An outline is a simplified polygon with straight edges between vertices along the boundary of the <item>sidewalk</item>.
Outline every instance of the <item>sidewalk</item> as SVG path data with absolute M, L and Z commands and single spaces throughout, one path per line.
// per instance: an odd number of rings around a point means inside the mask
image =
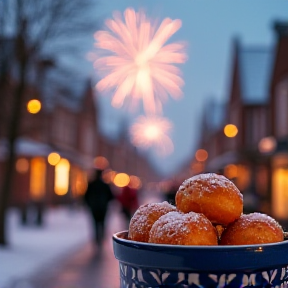
M 43 271 L 27 281 L 31 288 L 87 288 L 119 288 L 120 284 L 119 265 L 117 260 L 115 259 L 112 248 L 112 242 L 110 239 L 106 239 L 100 253 L 91 243 L 87 244 L 60 264 L 55 267 Z
M 0 246 L 0 288 L 29 288 L 32 286 L 25 283 L 26 279 L 32 278 L 39 273 L 62 264 L 67 257 L 73 255 L 83 247 L 89 243 L 92 235 L 89 216 L 84 208 L 70 209 L 61 207 L 47 210 L 45 214 L 44 227 L 29 226 L 24 227 L 19 224 L 18 214 L 16 210 L 10 210 L 8 214 L 8 226 L 9 246 L 4 248 Z M 124 228 L 123 224 L 117 215 L 117 207 L 112 207 L 111 211 L 116 211 L 107 220 L 108 229 L 107 234 L 109 238 L 115 232 Z
M 89 215 L 83 207 L 72 209 L 62 207 L 47 210 L 44 217 L 44 227 L 30 226 L 24 227 L 20 225 L 19 216 L 17 210 L 10 209 L 8 216 L 8 226 L 9 246 L 4 248 L 0 246 L 0 288 L 117 288 L 119 284 L 119 272 L 118 262 L 114 257 L 112 245 L 112 237 L 113 233 L 127 229 L 124 219 L 120 212 L 119 204 L 115 202 L 110 207 L 108 212 L 106 238 L 100 254 L 96 247 L 91 244 L 92 234 Z M 158 202 L 158 195 L 150 195 L 144 194 L 139 203 Z

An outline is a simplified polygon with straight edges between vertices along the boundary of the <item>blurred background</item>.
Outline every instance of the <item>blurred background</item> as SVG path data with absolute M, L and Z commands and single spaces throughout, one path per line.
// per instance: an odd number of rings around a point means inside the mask
M 1 288 L 24 287 L 44 287 L 37 271 L 47 264 L 50 268 L 83 248 L 86 256 L 76 261 L 86 272 L 85 259 L 93 254 L 86 246 L 92 235 L 89 214 L 82 199 L 96 168 L 103 170 L 103 181 L 109 184 L 115 198 L 110 204 L 106 221 L 106 258 L 99 259 L 91 264 L 94 268 L 101 263 L 114 268 L 112 277 L 104 268 L 97 274 L 98 284 L 85 284 L 91 287 L 118 287 L 118 265 L 112 254 L 111 234 L 126 229 L 129 221 L 121 209 L 121 194 L 126 186 L 137 194 L 137 205 L 167 199 L 172 203 L 179 185 L 186 179 L 200 173 L 213 172 L 222 174 L 234 182 L 244 196 L 244 211 L 248 213 L 256 211 L 268 214 L 278 220 L 286 231 L 288 224 L 288 2 L 284 0 L 186 1 L 159 0 L 155 1 L 31 0 L 1 0 L 0 5 L 0 271 L 0 284 Z M 53 287 L 63 287 L 83 281 L 91 276 L 76 277 L 74 273 L 66 274 L 58 286 L 51 276 Z M 58 266 L 53 275 L 61 270 Z

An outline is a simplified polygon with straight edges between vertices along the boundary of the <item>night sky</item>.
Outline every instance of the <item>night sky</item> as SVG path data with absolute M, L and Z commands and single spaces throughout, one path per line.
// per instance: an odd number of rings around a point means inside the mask
M 151 1 L 123 0 L 115 0 L 98 2 L 95 17 L 99 18 L 100 29 L 107 30 L 104 24 L 105 19 L 112 18 L 113 10 L 123 13 L 126 8 L 130 7 L 136 10 L 143 8 L 149 18 L 160 23 L 164 18 L 181 19 L 182 27 L 166 43 L 181 41 L 187 42 L 186 51 L 188 58 L 185 64 L 177 65 L 181 70 L 185 85 L 182 90 L 184 95 L 179 101 L 171 98 L 164 104 L 162 116 L 167 118 L 174 124 L 170 137 L 174 144 L 174 153 L 164 158 L 157 155 L 153 149 L 148 150 L 151 158 L 157 169 L 167 176 L 178 171 L 182 163 L 193 157 L 199 134 L 203 105 L 212 98 L 218 101 L 225 101 L 228 96 L 229 87 L 233 39 L 238 38 L 242 46 L 272 47 L 275 40 L 275 36 L 272 27 L 273 21 L 278 20 L 288 21 L 288 0 L 217 0 L 178 0 L 155 0 Z M 142 113 L 141 109 L 136 113 L 127 113 L 127 110 L 111 108 L 111 93 L 98 93 L 98 101 L 101 108 L 101 129 L 105 135 L 116 135 L 124 122 L 131 123 Z M 98 71 L 94 71 L 96 76 Z

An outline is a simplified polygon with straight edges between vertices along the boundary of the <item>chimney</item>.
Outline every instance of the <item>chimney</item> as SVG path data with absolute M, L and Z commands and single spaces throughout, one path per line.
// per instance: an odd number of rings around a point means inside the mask
M 275 21 L 274 26 L 274 30 L 276 33 L 276 34 L 279 38 L 286 37 L 288 36 L 288 23 L 287 21 L 283 22 L 285 21 Z

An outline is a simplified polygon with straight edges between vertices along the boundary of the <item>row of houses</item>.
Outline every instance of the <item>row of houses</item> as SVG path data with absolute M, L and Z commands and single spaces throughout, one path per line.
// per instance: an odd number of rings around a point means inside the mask
M 276 21 L 273 25 L 273 31 L 275 38 L 275 42 L 272 47 L 243 47 L 239 39 L 234 40 L 227 102 L 221 103 L 211 100 L 205 107 L 203 115 L 200 140 L 196 148 L 207 153 L 208 157 L 200 159 L 193 156 L 186 171 L 195 174 L 201 172 L 214 172 L 223 174 L 235 182 L 244 195 L 244 207 L 246 211 L 258 211 L 270 214 L 280 221 L 288 221 L 288 26 L 287 22 Z M 233 135 L 225 134 L 224 129 L 227 124 L 236 130 Z
M 39 203 L 47 205 L 53 205 L 61 203 L 70 203 L 83 194 L 92 171 L 95 167 L 109 169 L 116 173 L 124 173 L 135 176 L 140 180 L 142 185 L 157 180 L 157 174 L 146 157 L 130 144 L 127 137 L 120 136 L 112 139 L 101 134 L 99 127 L 99 107 L 97 103 L 97 96 L 92 81 L 88 79 L 70 79 L 68 86 L 63 86 L 66 80 L 61 81 L 61 87 L 56 85 L 56 89 L 50 89 L 54 79 L 61 80 L 61 75 L 51 66 L 45 74 L 39 74 L 37 69 L 39 61 L 30 64 L 27 75 L 25 93 L 19 117 L 20 127 L 15 144 L 16 148 L 16 161 L 14 169 L 12 193 L 10 197 L 10 205 L 24 207 L 30 203 Z M 0 175 L 4 175 L 7 164 L 9 145 L 8 137 L 9 129 L 7 124 L 11 121 L 12 110 L 17 84 L 17 77 L 14 72 L 15 68 L 13 60 L 13 40 L 1 39 L 0 44 L 0 102 L 1 109 L 0 124 Z M 37 113 L 28 113 L 27 104 L 32 99 L 38 100 L 41 105 L 41 110 Z M 105 159 L 105 166 L 97 167 L 100 163 L 97 159 Z M 0 177 L 0 187 L 2 187 L 3 177 Z

